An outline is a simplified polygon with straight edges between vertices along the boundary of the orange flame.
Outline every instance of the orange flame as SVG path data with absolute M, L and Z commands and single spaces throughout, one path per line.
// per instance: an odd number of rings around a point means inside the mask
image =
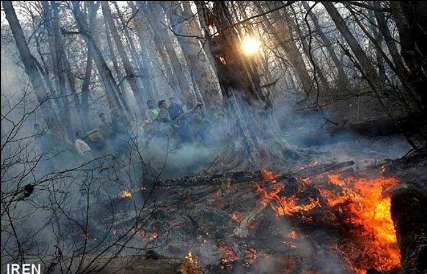
M 317 197 L 308 197 L 308 203 L 299 204 L 296 193 L 287 197 L 283 195 L 284 186 L 274 181 L 268 188 L 257 184 L 256 189 L 260 196 L 259 202 L 262 207 L 270 206 L 278 216 L 296 216 L 304 220 L 310 220 L 309 213 L 316 208 L 320 208 L 326 212 L 343 212 L 348 220 L 344 220 L 350 225 L 352 239 L 346 243 L 341 243 L 338 247 L 350 263 L 353 270 L 358 273 L 363 273 L 372 268 L 382 272 L 394 270 L 400 266 L 400 255 L 397 243 L 396 234 L 392 220 L 390 209 L 391 203 L 390 198 L 384 195 L 385 191 L 399 183 L 397 179 L 390 177 L 380 177 L 373 179 L 350 177 L 343 179 L 336 175 L 327 175 L 327 184 L 313 184 L 309 178 L 299 179 L 298 192 L 307 187 L 313 187 L 317 188 L 324 201 Z M 287 236 L 295 240 L 296 234 L 291 232 Z M 276 177 L 272 173 L 270 178 Z M 328 207 L 321 208 L 322 204 Z M 322 179 L 321 176 L 315 179 Z
M 398 184 L 398 180 L 394 178 L 380 177 L 373 179 L 367 179 L 351 177 L 343 179 L 336 175 L 328 175 L 329 182 L 342 187 L 342 191 L 337 195 L 332 195 L 332 192 L 324 191 L 320 193 L 325 196 L 328 206 L 333 206 L 343 204 L 343 209 L 348 211 L 351 217 L 350 222 L 355 228 L 358 228 L 356 233 L 365 248 L 364 253 L 359 255 L 370 257 L 373 265 L 371 267 L 379 271 L 390 271 L 400 265 L 400 254 L 397 245 L 396 234 L 390 212 L 391 202 L 390 197 L 384 197 L 383 193 L 385 190 Z M 364 273 L 363 266 L 355 266 L 359 273 Z M 349 256 L 355 256 L 354 252 L 349 252 Z
M 278 194 L 283 191 L 284 187 L 279 184 L 275 184 L 272 188 L 271 192 L 264 190 L 264 188 L 259 185 L 256 185 L 257 191 L 261 194 L 261 198 L 260 203 L 264 207 L 271 203 L 271 206 L 278 216 L 290 216 L 296 213 L 301 213 L 309 211 L 315 208 L 320 205 L 319 201 L 315 199 L 309 199 L 309 203 L 301 205 L 297 204 L 296 198 L 295 194 L 289 197 L 283 197 Z

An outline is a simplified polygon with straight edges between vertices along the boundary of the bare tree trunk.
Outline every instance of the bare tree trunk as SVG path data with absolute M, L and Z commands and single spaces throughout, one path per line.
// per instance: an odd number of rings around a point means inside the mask
M 322 29 L 317 18 L 310 9 L 310 8 L 309 4 L 305 1 L 301 1 L 302 4 L 306 11 L 310 11 L 309 15 L 311 20 L 312 21 L 315 28 L 315 29 L 327 50 L 329 55 L 331 58 L 337 69 L 338 73 L 338 80 L 342 83 L 344 87 L 348 87 L 349 85 L 349 81 L 345 73 L 344 68 L 342 63 L 338 58 L 331 42 Z
M 161 62 L 163 63 L 164 71 L 167 80 L 169 85 L 172 89 L 178 89 L 180 88 L 176 78 L 172 70 L 171 64 L 169 62 L 169 58 L 167 53 L 164 47 L 163 42 L 159 36 L 158 30 L 153 29 L 150 23 L 152 17 L 148 17 L 149 11 L 148 11 L 145 3 L 138 1 L 137 3 L 138 11 L 138 15 L 136 18 L 139 20 L 138 25 L 145 28 L 145 31 L 149 32 L 152 36 L 153 41 L 156 49 L 159 54 Z M 138 37 L 140 42 L 141 48 L 147 43 L 143 41 L 145 36 L 142 32 L 142 30 L 138 30 Z M 149 53 L 145 53 L 147 57 Z M 136 7 L 133 8 L 136 10 Z
M 264 22 L 266 27 L 269 32 L 272 32 L 273 37 L 284 51 L 290 62 L 299 81 L 302 86 L 303 90 L 308 97 L 313 89 L 312 81 L 300 52 L 295 43 L 292 37 L 291 31 L 286 23 L 282 18 L 280 21 L 280 27 L 273 25 L 268 17 L 264 15 Z M 261 6 L 258 2 L 254 2 L 260 13 L 264 12 Z M 282 17 L 278 11 L 273 12 L 273 14 L 280 18 Z
M 397 73 L 406 78 L 407 76 L 407 71 L 405 67 L 402 59 L 398 51 L 397 46 L 392 36 L 388 27 L 383 13 L 376 10 L 374 12 L 376 20 L 377 20 L 379 30 L 380 30 L 389 51 L 391 57 L 393 61 L 393 63 L 397 70 Z M 374 7 L 380 8 L 378 7 L 380 7 L 378 2 L 374 1 L 373 3 Z
M 125 35 L 127 41 L 128 49 L 134 62 L 136 69 L 138 73 L 136 80 L 142 82 L 141 87 L 143 87 L 142 94 L 146 97 L 151 97 L 150 95 L 153 91 L 151 78 L 151 74 L 146 67 L 139 57 L 132 37 L 129 32 L 129 28 L 127 27 L 124 19 L 122 14 L 116 1 L 113 2 L 113 3 L 117 12 L 119 19 Z
M 60 113 L 60 118 L 63 122 L 65 124 L 70 126 L 66 127 L 68 136 L 72 134 L 70 119 L 70 108 L 64 75 L 63 62 L 63 51 L 61 48 L 62 41 L 60 39 L 58 31 L 57 18 L 57 9 L 53 12 L 54 8 L 50 6 L 49 2 L 45 1 L 47 2 L 42 2 L 43 8 L 43 14 L 45 18 L 47 27 L 48 39 L 48 43 L 50 51 L 50 58 L 55 82 L 57 97 L 57 102 L 60 107 L 59 111 Z
M 139 110 L 143 113 L 143 109 L 144 101 L 142 95 L 142 88 L 137 80 L 137 76 L 125 50 L 125 49 L 113 20 L 110 8 L 108 2 L 103 1 L 101 4 L 102 9 L 105 21 L 109 28 L 116 45 L 116 47 L 123 65 L 124 69 L 126 73 L 125 77 L 131 88 L 134 95 L 136 99 Z M 123 94 L 124 98 L 126 96 Z
M 286 9 L 285 8 L 284 13 L 285 17 L 290 30 L 292 34 L 293 30 L 297 32 L 299 40 L 301 41 L 304 54 L 305 54 L 310 61 L 313 68 L 313 76 L 315 77 L 317 73 L 318 78 L 319 76 L 320 83 L 323 89 L 329 91 L 330 87 L 326 78 L 322 70 L 318 65 L 316 60 L 311 51 L 309 43 L 304 36 L 305 35 L 299 24 L 296 19 L 297 18 L 291 18 Z M 290 7 L 294 13 L 295 15 L 295 11 L 292 6 Z M 313 34 L 309 33 L 310 37 Z
M 87 49 L 87 58 L 85 72 L 83 81 L 81 89 L 81 106 L 83 127 L 85 131 L 89 130 L 89 120 L 88 122 L 89 114 L 89 100 L 90 84 L 93 66 L 93 52 L 89 46 Z M 93 29 L 97 29 L 96 18 L 96 13 L 99 7 L 99 1 L 96 5 L 93 0 L 86 2 L 87 6 L 87 11 L 88 23 Z
M 109 56 L 113 65 L 113 69 L 115 73 L 116 78 L 116 81 L 119 80 L 123 79 L 123 75 L 118 64 L 118 63 L 114 50 L 114 48 L 111 37 L 111 32 L 109 26 L 106 21 L 106 17 L 104 15 L 104 22 L 106 37 L 107 45 L 109 52 Z
M 427 108 L 427 95 L 425 91 L 425 87 L 427 83 L 427 36 L 426 32 L 427 26 L 427 18 L 425 15 L 427 12 L 427 3 L 420 1 L 402 2 L 404 1 L 395 2 L 391 1 L 390 4 L 393 17 L 394 17 L 400 38 L 401 54 L 408 68 L 408 83 L 413 86 L 422 103 L 423 109 Z
M 216 82 L 215 75 L 212 75 L 212 70 L 208 67 L 209 63 L 203 51 L 203 49 L 197 37 L 190 37 L 195 36 L 201 37 L 202 35 L 201 31 L 195 21 L 179 21 L 179 18 L 191 18 L 194 16 L 191 10 L 189 2 L 185 2 L 181 4 L 185 7 L 182 10 L 179 6 L 176 10 L 176 14 L 171 14 L 170 18 L 173 31 L 175 32 L 190 71 L 190 75 L 194 87 L 196 87 L 199 92 L 195 93 L 200 101 L 202 97 L 205 104 L 208 108 L 212 105 L 216 105 L 220 102 L 221 98 L 219 87 L 219 83 Z
M 142 80 L 145 88 L 147 99 L 155 100 L 155 94 L 154 90 L 156 85 L 152 79 L 153 75 L 152 73 L 154 70 L 149 60 L 149 57 L 147 49 L 147 44 L 144 38 L 144 30 L 148 30 L 145 27 L 146 24 L 144 22 L 141 9 L 137 9 L 133 1 L 128 1 L 128 3 L 131 8 L 133 13 L 136 14 L 135 19 L 136 25 L 135 29 L 136 31 L 136 35 L 138 39 L 140 50 L 139 57 L 138 59 L 140 63 L 140 67 L 142 76 Z
M 371 42 L 372 46 L 377 50 L 375 52 L 376 64 L 378 68 L 378 73 L 380 81 L 383 85 L 384 86 L 386 79 L 385 66 L 384 59 L 382 54 L 383 50 L 383 44 L 384 40 L 383 37 L 377 28 L 373 25 L 371 25 L 371 29 L 372 35 L 375 41 L 376 41 L 376 45 Z M 374 20 L 376 19 L 372 10 L 368 10 L 368 14 L 371 19 Z
M 40 72 L 38 63 L 34 56 L 32 55 L 25 39 L 25 37 L 17 17 L 11 1 L 3 1 L 2 3 L 5 14 L 10 27 L 14 38 L 22 61 L 24 65 L 25 70 L 30 80 L 36 96 L 38 101 L 41 106 L 41 110 L 43 114 L 43 118 L 45 119 L 47 123 L 57 123 L 57 116 L 53 107 L 52 101 L 50 100 L 49 96 L 46 91 L 47 89 L 44 83 L 42 74 Z
M 123 112 L 123 107 L 120 100 L 119 95 L 119 90 L 110 70 L 107 65 L 104 58 L 93 37 L 80 10 L 79 3 L 73 2 L 73 13 L 77 23 L 79 30 L 85 39 L 89 49 L 93 52 L 94 56 L 94 60 L 96 64 L 100 77 L 105 89 L 109 106 L 112 112 Z
M 82 116 L 85 117 L 89 117 L 89 93 L 90 81 L 92 72 L 93 62 L 92 52 L 88 49 L 86 65 L 85 72 L 84 80 L 83 81 L 81 91 L 81 104 Z M 88 131 L 88 123 L 87 119 L 83 119 L 83 128 Z
M 73 135 L 73 126 L 80 128 L 83 122 L 82 121 L 79 96 L 76 90 L 73 74 L 71 68 L 64 45 L 59 20 L 59 12 L 58 3 L 52 0 L 50 6 L 46 0 L 42 3 L 46 20 L 48 26 L 47 30 L 49 35 L 49 43 L 51 51 L 52 63 L 57 81 L 57 89 L 59 90 L 62 97 L 62 108 L 63 114 L 62 118 L 67 126 L 66 129 L 71 138 Z M 71 120 L 72 114 L 70 106 L 71 105 L 69 97 L 72 97 L 74 103 L 76 116 L 77 119 Z
M 147 5 L 140 3 L 140 7 L 144 10 L 146 15 L 150 18 L 149 22 L 153 31 L 154 38 L 156 42 L 157 47 L 162 48 L 164 47 L 165 51 L 162 55 L 163 62 L 167 63 L 167 59 L 171 65 L 172 71 L 168 73 L 175 80 L 176 86 L 172 87 L 175 89 L 178 88 L 184 96 L 185 101 L 189 104 L 192 102 L 195 95 L 192 88 L 185 77 L 184 69 L 180 63 L 175 49 L 173 46 L 173 42 L 169 33 L 170 31 L 166 27 L 166 22 L 162 19 L 166 17 L 161 7 L 158 3 L 148 2 Z
M 332 2 L 321 2 L 334 22 L 337 28 L 346 41 L 350 47 L 359 64 L 360 68 L 364 71 L 365 77 L 370 85 L 378 92 L 380 90 L 380 86 L 378 80 L 378 76 L 374 67 L 364 51 L 363 50 L 356 39 L 350 31 L 346 25 L 344 20 L 337 10 Z
M 199 16 L 206 21 L 210 20 L 212 29 L 217 30 L 217 36 L 212 36 L 209 32 L 204 36 L 208 38 L 209 48 L 215 61 L 216 69 L 227 112 L 230 116 L 230 119 L 235 119 L 236 124 L 233 128 L 243 137 L 244 149 L 241 153 L 247 154 L 249 163 L 254 164 L 260 163 L 260 160 L 265 163 L 272 159 L 280 159 L 274 152 L 270 150 L 265 140 L 275 141 L 274 135 L 269 129 L 262 126 L 261 119 L 269 119 L 268 112 L 271 107 L 271 101 L 263 93 L 261 89 L 259 76 L 256 69 L 253 66 L 254 60 L 244 55 L 238 46 L 240 42 L 237 31 L 232 26 L 233 23 L 226 2 L 214 2 L 212 10 L 204 5 L 206 4 L 201 2 L 195 2 L 198 6 Z M 286 153 L 290 152 L 285 145 L 278 142 L 274 144 L 280 147 L 278 151 Z M 203 31 L 209 31 L 206 27 Z

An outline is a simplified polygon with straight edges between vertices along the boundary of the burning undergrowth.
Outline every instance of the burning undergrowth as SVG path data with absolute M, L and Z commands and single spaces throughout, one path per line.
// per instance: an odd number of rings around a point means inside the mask
M 359 273 L 364 273 L 370 269 L 383 272 L 395 271 L 400 266 L 400 256 L 395 232 L 390 211 L 390 199 L 387 195 L 390 189 L 399 183 L 395 178 L 389 177 L 366 178 L 352 177 L 342 178 L 337 174 L 330 174 L 312 178 L 300 178 L 295 186 L 291 187 L 280 184 L 273 179 L 271 186 L 263 187 L 257 184 L 257 190 L 260 194 L 260 201 L 263 206 L 270 205 L 277 215 L 286 217 L 301 225 L 330 226 L 338 231 L 339 238 L 336 244 L 336 252 L 342 252 L 350 270 Z
M 251 172 L 240 172 L 195 178 L 191 177 L 166 181 L 159 184 L 156 196 L 156 208 L 146 207 L 156 212 L 132 242 L 133 246 L 143 246 L 145 250 L 152 248 L 165 255 L 184 257 L 191 253 L 192 260 L 197 261 L 206 273 L 366 273 L 374 270 L 383 273 L 400 273 L 400 256 L 390 212 L 390 189 L 400 183 L 395 178 L 382 176 L 380 172 L 374 176 L 349 176 L 338 168 L 344 164 L 337 165 L 326 165 L 330 171 L 326 172 L 317 165 L 308 168 L 316 173 L 308 176 L 306 171 L 291 175 L 275 175 L 271 171 Z M 121 195 L 123 204 L 131 201 L 135 195 Z

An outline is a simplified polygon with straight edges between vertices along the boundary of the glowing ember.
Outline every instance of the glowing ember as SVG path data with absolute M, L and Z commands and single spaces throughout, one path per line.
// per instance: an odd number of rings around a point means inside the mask
M 276 177 L 271 170 L 261 170 L 261 175 L 264 180 L 276 181 Z
M 237 212 L 233 212 L 230 217 L 231 217 L 232 220 L 238 223 L 240 223 L 243 219 L 244 218 L 242 213 L 235 211 Z
M 149 240 L 152 241 L 159 239 L 158 238 L 158 233 L 156 232 L 152 232 L 150 235 Z
M 296 231 L 293 230 L 287 234 L 288 237 L 292 239 L 296 239 L 297 238 L 297 234 Z
M 132 193 L 128 191 L 123 191 L 119 193 L 119 197 L 125 199 L 131 199 L 132 197 Z
M 221 258 L 220 263 L 222 269 L 229 268 L 231 268 L 233 263 L 238 260 L 239 260 L 239 258 L 233 249 L 233 248 L 221 242 L 218 246 L 218 249 L 223 253 L 223 257 Z
M 256 261 L 257 256 L 257 252 L 256 249 L 251 247 L 245 250 L 245 265 L 248 266 L 252 264 Z

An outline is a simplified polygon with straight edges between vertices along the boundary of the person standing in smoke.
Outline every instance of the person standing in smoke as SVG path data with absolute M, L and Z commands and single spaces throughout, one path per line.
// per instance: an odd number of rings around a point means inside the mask
M 185 114 L 182 106 L 178 103 L 176 98 L 175 97 L 169 97 L 170 105 L 168 109 L 168 110 L 170 118 L 173 122 L 172 126 L 176 129 L 176 134 L 177 132 L 178 136 L 182 142 L 187 142 L 191 141 L 191 132 L 188 126 L 188 122 L 185 116 Z
M 170 117 L 168 109 L 166 100 L 161 100 L 158 102 L 159 112 L 159 113 L 156 119 L 158 121 L 164 123 L 169 123 L 170 121 Z
M 168 112 L 171 120 L 175 120 L 181 115 L 184 113 L 182 106 L 178 102 L 176 98 L 174 97 L 170 97 L 169 100 L 170 104 L 168 108 Z
M 154 120 L 153 125 L 153 135 L 159 137 L 165 137 L 170 136 L 171 132 L 171 120 L 169 115 L 168 108 L 166 100 L 161 100 L 158 102 L 159 112 L 159 113 L 156 119 Z
M 154 101 L 150 99 L 150 100 L 147 101 L 147 106 L 148 108 L 145 113 L 146 117 L 146 121 L 147 123 L 151 123 L 156 119 L 159 114 L 159 108 L 155 107 L 155 105 Z

